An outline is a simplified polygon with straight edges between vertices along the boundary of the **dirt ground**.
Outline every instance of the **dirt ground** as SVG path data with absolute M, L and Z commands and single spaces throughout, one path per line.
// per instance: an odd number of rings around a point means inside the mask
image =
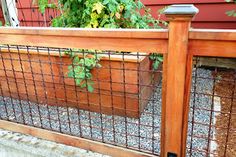
M 225 156 L 226 157 L 236 157 L 236 81 L 235 83 L 236 77 L 236 73 L 235 69 L 230 71 L 223 71 L 217 72 L 216 77 L 220 79 L 219 81 L 216 81 L 215 88 L 215 94 L 220 97 L 221 103 L 221 112 L 220 114 L 216 116 L 216 139 L 218 147 L 217 148 L 217 156 L 221 157 Z

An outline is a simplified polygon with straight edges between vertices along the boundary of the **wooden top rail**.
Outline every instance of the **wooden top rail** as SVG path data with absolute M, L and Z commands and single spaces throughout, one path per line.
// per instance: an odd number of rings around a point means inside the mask
M 188 44 L 189 49 L 189 53 L 196 56 L 203 56 L 222 57 L 230 57 L 235 58 L 236 56 L 236 30 L 223 30 L 215 29 L 217 30 L 207 29 L 191 29 L 189 33 L 189 46 Z
M 54 28 L 24 27 L 16 28 L 4 27 L 0 27 L 0 44 L 22 45 L 50 47 L 67 48 L 95 49 L 102 50 L 126 51 L 137 52 L 145 52 L 149 53 L 154 52 L 163 53 L 167 53 L 168 31 L 167 29 L 151 29 L 147 30 L 141 29 L 140 30 L 136 29 L 93 29 L 71 28 Z
M 10 48 L 5 47 L 1 47 L 0 50 L 1 53 L 17 53 L 24 54 L 35 55 L 48 56 L 48 55 L 56 57 L 69 57 L 69 55 L 65 54 L 65 50 L 62 49 L 60 52 L 58 49 L 48 49 L 50 50 L 45 49 L 41 50 L 43 49 L 38 50 L 36 49 L 32 49 L 22 48 L 18 47 L 18 49 L 15 47 L 8 47 Z M 144 60 L 146 56 L 146 53 L 138 53 L 134 52 L 128 53 L 124 58 L 122 54 L 114 53 L 109 54 L 104 52 L 100 54 L 101 60 L 107 60 L 118 61 L 133 62 L 135 63 L 140 62 Z M 83 57 L 83 53 L 78 52 L 77 55 L 82 58 Z
M 236 41 L 236 30 L 214 29 L 191 29 L 189 33 L 189 39 L 196 40 L 216 40 L 220 41 L 218 40 L 229 41 Z

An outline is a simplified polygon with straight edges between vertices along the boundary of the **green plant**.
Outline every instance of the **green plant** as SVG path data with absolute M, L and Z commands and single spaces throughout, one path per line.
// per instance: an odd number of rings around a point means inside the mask
M 227 11 L 226 14 L 229 16 L 236 17 L 236 11 L 234 10 L 229 10 L 231 11 Z M 236 0 L 224 0 L 227 2 L 234 2 L 236 5 Z
M 43 14 L 45 13 L 46 8 L 56 8 L 56 4 L 52 2 L 53 3 L 49 3 L 48 0 L 38 0 L 39 11 Z M 33 3 L 35 3 L 34 1 Z
M 96 67 L 101 67 L 100 63 L 99 65 L 100 58 L 96 51 L 94 52 L 82 50 L 79 51 L 82 52 L 83 56 L 78 56 L 76 51 L 75 50 L 71 50 L 69 51 L 64 52 L 71 57 L 72 63 L 69 67 L 68 65 L 68 77 L 74 78 L 75 80 L 76 85 L 82 88 L 88 88 L 86 89 L 90 92 L 93 92 L 94 88 L 93 87 L 94 82 L 92 81 L 92 77 L 91 70 Z M 92 55 L 90 54 L 94 53 L 94 55 Z M 96 56 L 95 54 L 96 52 Z M 87 53 L 88 52 L 90 53 Z
M 153 62 L 152 66 L 153 70 L 157 70 L 161 62 L 162 64 L 163 60 L 163 55 L 161 54 L 153 53 L 151 54 L 150 54 L 149 58 L 151 58 L 149 59 L 153 61 Z
M 136 0 L 58 0 L 57 4 L 52 2 L 50 3 L 46 0 L 38 0 L 39 9 L 41 13 L 44 13 L 46 8 L 50 7 L 53 8 L 57 8 L 61 12 L 61 16 L 55 17 L 52 21 L 52 26 L 57 27 L 70 27 L 93 28 L 160 28 L 160 24 L 166 25 L 166 21 L 156 20 L 151 16 L 150 11 L 142 4 L 140 0 L 134 1 Z M 139 11 L 143 9 L 145 13 L 141 14 Z
M 145 29 L 154 28 L 161 28 L 161 26 L 167 26 L 167 22 L 160 20 L 160 16 L 158 19 L 154 19 L 150 13 L 150 9 L 148 9 L 142 4 L 140 0 L 60 0 L 56 3 L 50 2 L 50 3 L 46 0 L 38 0 L 39 9 L 41 13 L 45 13 L 45 8 L 53 8 L 57 9 L 62 13 L 57 17 L 52 20 L 52 27 L 69 27 L 92 28 L 141 28 Z M 93 84 L 91 70 L 96 67 L 100 67 L 98 54 L 89 52 L 85 55 L 78 57 L 75 52 L 70 52 L 70 56 L 73 64 L 69 66 L 68 76 L 74 78 L 77 85 L 83 88 L 87 87 L 88 91 L 93 92 Z M 158 66 L 160 62 L 160 56 L 153 58 L 154 63 L 154 67 Z M 141 10 L 144 12 L 141 15 Z M 80 50 L 84 53 L 86 51 Z

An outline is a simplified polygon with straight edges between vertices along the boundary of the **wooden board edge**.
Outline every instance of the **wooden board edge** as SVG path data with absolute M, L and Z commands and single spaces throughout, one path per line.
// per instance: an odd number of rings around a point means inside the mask
M 39 138 L 59 143 L 71 146 L 77 147 L 91 151 L 100 153 L 106 155 L 110 155 L 113 157 L 128 157 L 126 156 L 133 157 L 156 157 L 153 155 L 137 151 L 124 148 L 107 144 L 100 142 L 94 141 L 87 139 L 82 138 L 64 134 L 39 128 L 34 127 L 16 123 L 3 120 L 0 120 L 0 128 L 3 129 L 10 131 L 26 134 Z
M 127 54 L 127 57 L 125 57 L 126 53 L 124 56 L 119 54 L 111 54 L 109 58 L 109 54 L 105 54 L 104 52 L 101 54 L 97 53 L 101 56 L 101 60 L 110 61 L 108 60 L 112 61 L 123 62 L 123 61 L 127 62 L 136 63 L 142 62 L 149 54 L 150 53 L 145 53 L 141 52 L 139 53 L 133 52 L 129 52 L 131 53 Z M 36 51 L 38 50 L 34 50 L 28 49 L 30 50 L 21 49 L 17 50 L 16 48 L 9 48 L 11 49 L 5 48 L 1 48 L 0 51 L 0 53 L 14 53 L 34 55 L 43 56 L 50 56 L 67 58 L 70 57 L 63 52 L 49 50 L 49 51 L 44 50 Z M 78 54 L 79 57 L 83 57 L 83 55 L 79 53 Z M 137 56 L 139 55 L 139 57 L 137 60 Z

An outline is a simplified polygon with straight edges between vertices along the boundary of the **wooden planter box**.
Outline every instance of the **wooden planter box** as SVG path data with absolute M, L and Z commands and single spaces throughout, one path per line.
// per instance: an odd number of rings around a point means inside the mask
M 7 96 L 22 100 L 32 101 L 41 104 L 47 104 L 51 105 L 75 107 L 86 110 L 105 113 L 106 114 L 112 114 L 138 118 L 148 103 L 148 100 L 152 94 L 153 88 L 152 79 L 156 84 L 160 79 L 160 73 L 151 73 L 151 63 L 148 56 L 139 56 L 139 60 L 136 56 L 125 56 L 124 62 L 121 55 L 112 55 L 110 61 L 107 55 L 101 59 L 102 68 L 95 69 L 92 71 L 95 91 L 91 93 L 79 87 L 75 86 L 74 79 L 67 77 L 68 65 L 71 64 L 71 60 L 66 56 L 59 57 L 58 52 L 50 52 L 50 57 L 47 52 L 40 51 L 39 53 L 32 50 L 28 54 L 26 50 L 20 50 L 20 53 L 13 49 L 12 49 L 10 54 L 7 49 L 1 49 L 1 55 L 4 62 L 0 61 L 0 88 L 2 89 L 1 96 Z

